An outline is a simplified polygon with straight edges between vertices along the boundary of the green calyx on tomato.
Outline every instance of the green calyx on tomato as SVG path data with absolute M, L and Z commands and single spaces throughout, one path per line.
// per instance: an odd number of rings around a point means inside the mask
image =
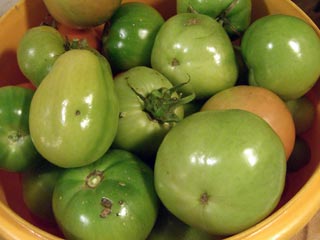
M 153 181 L 153 171 L 144 163 L 132 153 L 122 150 L 113 149 L 104 154 L 100 159 L 93 163 L 79 168 L 66 169 L 59 178 L 55 186 L 52 199 L 53 209 L 57 222 L 67 239 L 92 239 L 96 240 L 109 239 L 129 239 L 134 240 L 145 239 L 151 231 L 155 223 L 158 214 L 159 200 L 155 192 Z
M 0 87 L 0 168 L 14 172 L 20 172 L 29 168 L 38 162 L 39 158 L 39 154 L 33 144 L 29 130 L 29 111 L 32 98 L 34 94 L 33 90 L 21 87 L 13 86 Z
M 148 114 L 149 114 L 152 119 L 160 122 L 161 124 L 174 122 L 175 123 L 182 119 L 174 112 L 176 108 L 190 102 L 194 99 L 195 95 L 194 93 L 182 98 L 182 93 L 177 96 L 175 95 L 183 85 L 187 84 L 189 82 L 185 82 L 170 88 L 163 87 L 158 89 L 153 90 L 145 97 L 137 91 L 134 87 L 130 86 L 132 89 L 143 102 L 143 110 Z M 128 82 L 129 86 L 131 84 Z

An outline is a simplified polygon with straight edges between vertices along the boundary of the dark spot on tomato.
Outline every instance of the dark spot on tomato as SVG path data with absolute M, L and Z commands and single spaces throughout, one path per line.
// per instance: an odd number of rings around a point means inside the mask
M 102 197 L 100 203 L 103 207 L 102 211 L 100 213 L 100 217 L 103 218 L 104 218 L 111 214 L 112 210 L 112 205 L 113 205 L 111 200 L 106 197 Z
M 81 114 L 80 110 L 76 110 L 75 113 L 76 116 L 82 115 Z
M 119 114 L 119 118 L 124 118 L 126 116 L 126 112 L 120 112 Z
M 200 203 L 203 205 L 207 205 L 210 198 L 210 197 L 207 192 L 205 192 L 201 194 L 200 199 Z
M 111 210 L 112 205 L 112 201 L 106 197 L 102 197 L 101 200 L 101 205 L 106 208 L 110 208 Z
M 171 63 L 171 64 L 173 67 L 181 65 L 180 64 L 180 63 L 178 59 L 174 58 Z
M 111 209 L 107 208 L 105 208 L 101 211 L 100 216 L 101 218 L 105 218 L 109 215 L 111 214 Z

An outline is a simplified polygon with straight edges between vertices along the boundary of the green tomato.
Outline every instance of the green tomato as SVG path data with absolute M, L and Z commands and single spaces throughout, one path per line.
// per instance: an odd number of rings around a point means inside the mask
M 279 137 L 263 119 L 252 113 L 242 110 L 230 109 L 232 110 L 217 110 L 195 113 L 178 123 L 165 137 L 159 148 L 155 164 L 155 187 L 160 199 L 167 209 L 183 222 L 191 226 L 215 235 L 229 235 L 238 233 L 256 224 L 270 214 L 278 204 L 284 188 L 286 173 L 286 160 L 284 148 Z
M 195 93 L 197 99 L 202 99 L 210 97 L 217 92 L 234 85 L 238 76 L 237 63 L 231 41 L 223 28 L 218 22 L 206 15 L 190 13 L 181 13 L 170 18 L 163 24 L 158 33 L 153 48 L 151 58 L 151 63 L 152 67 L 160 72 L 164 75 L 175 85 L 190 81 L 190 83 L 183 88 L 184 93 Z
M 249 84 L 267 88 L 277 94 L 285 100 L 290 100 L 298 98 L 302 96 L 311 89 L 318 79 L 320 75 L 320 39 L 312 27 L 302 20 L 296 17 L 278 14 L 279 15 L 269 15 L 261 18 L 252 23 L 243 36 L 241 44 L 241 50 L 245 61 L 249 69 Z
M 181 13 L 190 12 L 208 15 L 209 16 L 215 19 L 222 24 L 231 38 L 239 37 L 247 28 L 250 24 L 251 18 L 252 5 L 251 0 L 231 0 L 223 1 L 217 0 L 213 1 L 193 0 L 177 0 L 177 13 Z
M 30 137 L 29 124 L 29 111 L 32 98 L 34 94 L 33 90 L 21 87 L 13 86 L 5 86 L 0 88 L 0 168 L 12 172 L 20 172 L 24 171 L 38 162 L 39 155 Z
M 44 159 L 41 159 L 40 163 L 22 173 L 21 177 L 22 187 L 23 199 L 27 207 L 31 213 L 43 220 L 50 222 L 55 222 L 55 221 L 52 209 L 52 201 L 53 191 L 56 183 L 59 177 L 62 173 L 64 169 L 56 166 L 50 163 Z
M 287 162 L 287 171 L 290 172 L 295 172 L 301 169 L 308 164 L 311 160 L 311 150 L 309 145 L 308 142 L 301 137 L 297 135 L 295 142 L 295 143 L 292 154 L 290 156 Z
M 115 72 L 124 71 L 136 66 L 150 66 L 150 58 L 154 40 L 158 31 L 164 22 L 164 20 L 160 13 L 155 8 L 145 3 L 135 2 L 123 3 L 120 7 L 119 7 L 105 27 L 102 40 L 103 51 Z
M 120 110 L 119 123 L 117 133 L 113 143 L 113 147 L 124 149 L 132 152 L 138 155 L 148 162 L 153 163 L 157 149 L 166 133 L 179 121 L 183 119 L 184 111 L 183 104 L 194 97 L 192 96 L 183 98 L 177 93 L 177 89 L 173 87 L 169 80 L 157 71 L 151 68 L 142 66 L 138 66 L 120 74 L 115 77 L 115 90 L 119 100 Z
M 159 201 L 155 192 L 153 182 L 153 173 L 151 169 L 140 160 L 132 154 L 123 150 L 110 150 L 100 159 L 94 163 L 80 168 L 68 169 L 63 173 L 56 184 L 53 195 L 53 210 L 57 221 L 67 239 L 74 239 L 99 240 L 110 239 L 125 240 L 146 239 L 154 225 L 157 217 Z
M 51 71 L 45 78 L 37 89 L 32 100 L 30 110 L 30 132 L 34 143 L 37 149 L 45 159 L 58 166 L 63 167 L 79 167 L 90 163 L 101 157 L 108 149 L 111 145 L 117 131 L 119 109 L 118 100 L 114 88 L 113 78 L 110 67 L 105 58 L 97 53 L 82 49 L 68 51 L 59 57 L 54 64 Z
M 286 101 L 286 104 L 288 108 L 292 115 L 294 121 L 296 132 L 296 134 L 301 134 L 305 132 L 311 128 L 314 122 L 316 114 L 316 109 L 311 100 L 306 96 L 299 97 L 301 98 Z
M 72 28 L 76 28 L 78 29 L 94 27 L 104 23 L 109 20 L 112 15 L 121 4 L 121 0 L 101 0 L 89 1 L 67 0 L 43 0 L 44 3 L 47 9 L 54 19 L 63 24 Z
M 31 28 L 25 33 L 19 43 L 17 51 L 17 58 L 19 67 L 21 71 L 25 76 L 29 80 L 36 86 L 38 86 L 51 69 L 53 64 L 58 57 L 65 52 L 65 40 L 59 32 L 58 30 L 52 27 L 43 25 Z

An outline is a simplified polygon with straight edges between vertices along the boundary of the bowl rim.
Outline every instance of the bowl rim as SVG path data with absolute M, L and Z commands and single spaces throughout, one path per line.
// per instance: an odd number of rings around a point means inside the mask
M 267 239 L 288 239 L 300 231 L 320 209 L 320 191 L 313 191 L 314 187 L 317 186 L 320 190 L 320 165 L 318 164 L 312 175 L 299 191 L 287 202 L 275 212 L 254 226 L 240 233 L 224 239 L 226 240 Z M 38 239 L 45 239 L 60 240 L 63 239 L 47 232 L 27 221 L 20 216 L 4 203 L 0 200 L 0 236 L 10 239 Z M 320 31 L 318 27 L 308 15 L 292 1 L 288 0 L 286 2 L 313 27 L 319 37 L 320 37 Z M 16 8 L 20 8 L 25 4 L 26 0 L 20 0 L 0 17 L 0 25 L 9 17 Z M 310 194 L 312 196 L 314 203 L 312 204 L 305 204 L 309 199 Z M 302 209 L 303 207 L 304 211 L 299 211 L 300 215 L 296 215 L 296 211 L 290 211 L 290 209 Z M 289 222 L 283 220 L 290 217 L 293 221 Z M 273 227 L 271 233 L 269 227 L 271 224 Z M 318 116 L 320 109 L 318 106 Z

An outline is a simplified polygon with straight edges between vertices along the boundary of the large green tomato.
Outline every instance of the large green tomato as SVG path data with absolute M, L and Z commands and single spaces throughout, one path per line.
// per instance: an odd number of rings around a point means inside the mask
M 69 50 L 57 59 L 52 69 L 39 86 L 36 91 L 31 102 L 30 113 L 30 131 L 34 144 L 43 157 L 54 164 L 63 167 L 77 167 L 85 165 L 94 161 L 101 157 L 108 149 L 112 143 L 117 130 L 119 109 L 118 100 L 114 88 L 113 78 L 110 67 L 105 58 L 97 53 L 82 49 L 83 50 Z
M 249 84 L 254 85 L 261 86 L 273 91 L 286 100 L 296 99 L 304 95 L 313 86 L 320 76 L 320 39 L 312 27 L 302 20 L 296 17 L 284 15 L 269 15 L 256 20 L 247 30 L 244 35 L 241 44 L 241 48 L 244 59 L 249 69 Z
M 164 20 L 160 13 L 153 7 L 145 3 L 134 2 L 130 2 L 121 5 L 117 10 L 110 20 L 108 24 L 105 25 L 102 41 L 104 56 L 105 54 L 115 72 L 124 71 L 136 66 L 150 66 L 150 60 L 151 52 L 156 34 L 164 22 Z
M 39 155 L 31 139 L 29 129 L 29 110 L 34 91 L 26 88 L 14 86 L 6 86 L 0 88 L 0 168 L 8 171 L 17 172 L 23 171 L 37 163 L 39 159 Z
M 182 221 L 191 226 L 215 235 L 228 235 L 238 233 L 256 224 L 270 214 L 275 208 L 278 203 L 284 188 L 286 172 L 286 158 L 282 143 L 278 136 L 263 119 L 252 113 L 242 110 L 230 109 L 232 110 L 217 110 L 195 113 L 181 121 L 167 134 L 159 148 L 155 164 L 155 186 L 159 197 L 166 208 Z
M 113 145 L 118 148 L 124 149 L 133 152 L 149 162 L 154 163 L 155 154 L 165 134 L 179 121 L 183 119 L 184 113 L 184 109 L 181 104 L 187 98 L 182 98 L 177 94 L 176 90 L 167 78 L 154 69 L 142 66 L 138 66 L 120 74 L 115 77 L 115 89 L 119 100 L 120 108 L 119 123 L 117 133 Z
M 43 25 L 31 28 L 25 33 L 19 43 L 17 51 L 17 58 L 19 67 L 22 73 L 37 87 L 43 79 L 48 73 L 51 69 L 53 64 L 58 57 L 65 52 L 65 40 L 59 32 L 59 31 L 52 27 Z
M 204 14 L 216 19 L 218 22 L 222 23 L 224 27 L 228 33 L 231 38 L 238 37 L 246 30 L 250 23 L 251 17 L 252 5 L 251 0 L 227 0 L 223 1 L 219 0 L 208 1 L 198 0 L 177 0 L 177 12 L 180 13 L 191 12 L 195 13 Z
M 190 84 L 184 86 L 184 92 L 194 92 L 197 99 L 207 98 L 218 92 L 235 84 L 238 75 L 237 64 L 232 44 L 227 34 L 221 25 L 216 21 L 210 17 L 205 15 L 192 13 L 181 13 L 170 18 L 163 24 L 158 33 L 153 48 L 151 58 L 151 63 L 152 67 L 160 72 L 164 75 L 175 85 L 185 82 L 190 80 Z
M 120 5 L 122 0 L 96 0 L 92 1 L 88 0 L 44 0 L 43 2 L 54 19 L 61 23 L 73 28 L 88 28 L 97 26 L 106 22 Z
M 123 150 L 110 150 L 100 159 L 94 163 L 81 168 L 67 169 L 59 179 L 54 190 L 53 197 L 53 210 L 57 221 L 67 239 L 105 240 L 105 239 L 128 240 L 126 239 L 135 240 L 146 239 L 154 225 L 157 217 L 159 201 L 154 188 L 153 171 L 140 160 L 132 154 Z

